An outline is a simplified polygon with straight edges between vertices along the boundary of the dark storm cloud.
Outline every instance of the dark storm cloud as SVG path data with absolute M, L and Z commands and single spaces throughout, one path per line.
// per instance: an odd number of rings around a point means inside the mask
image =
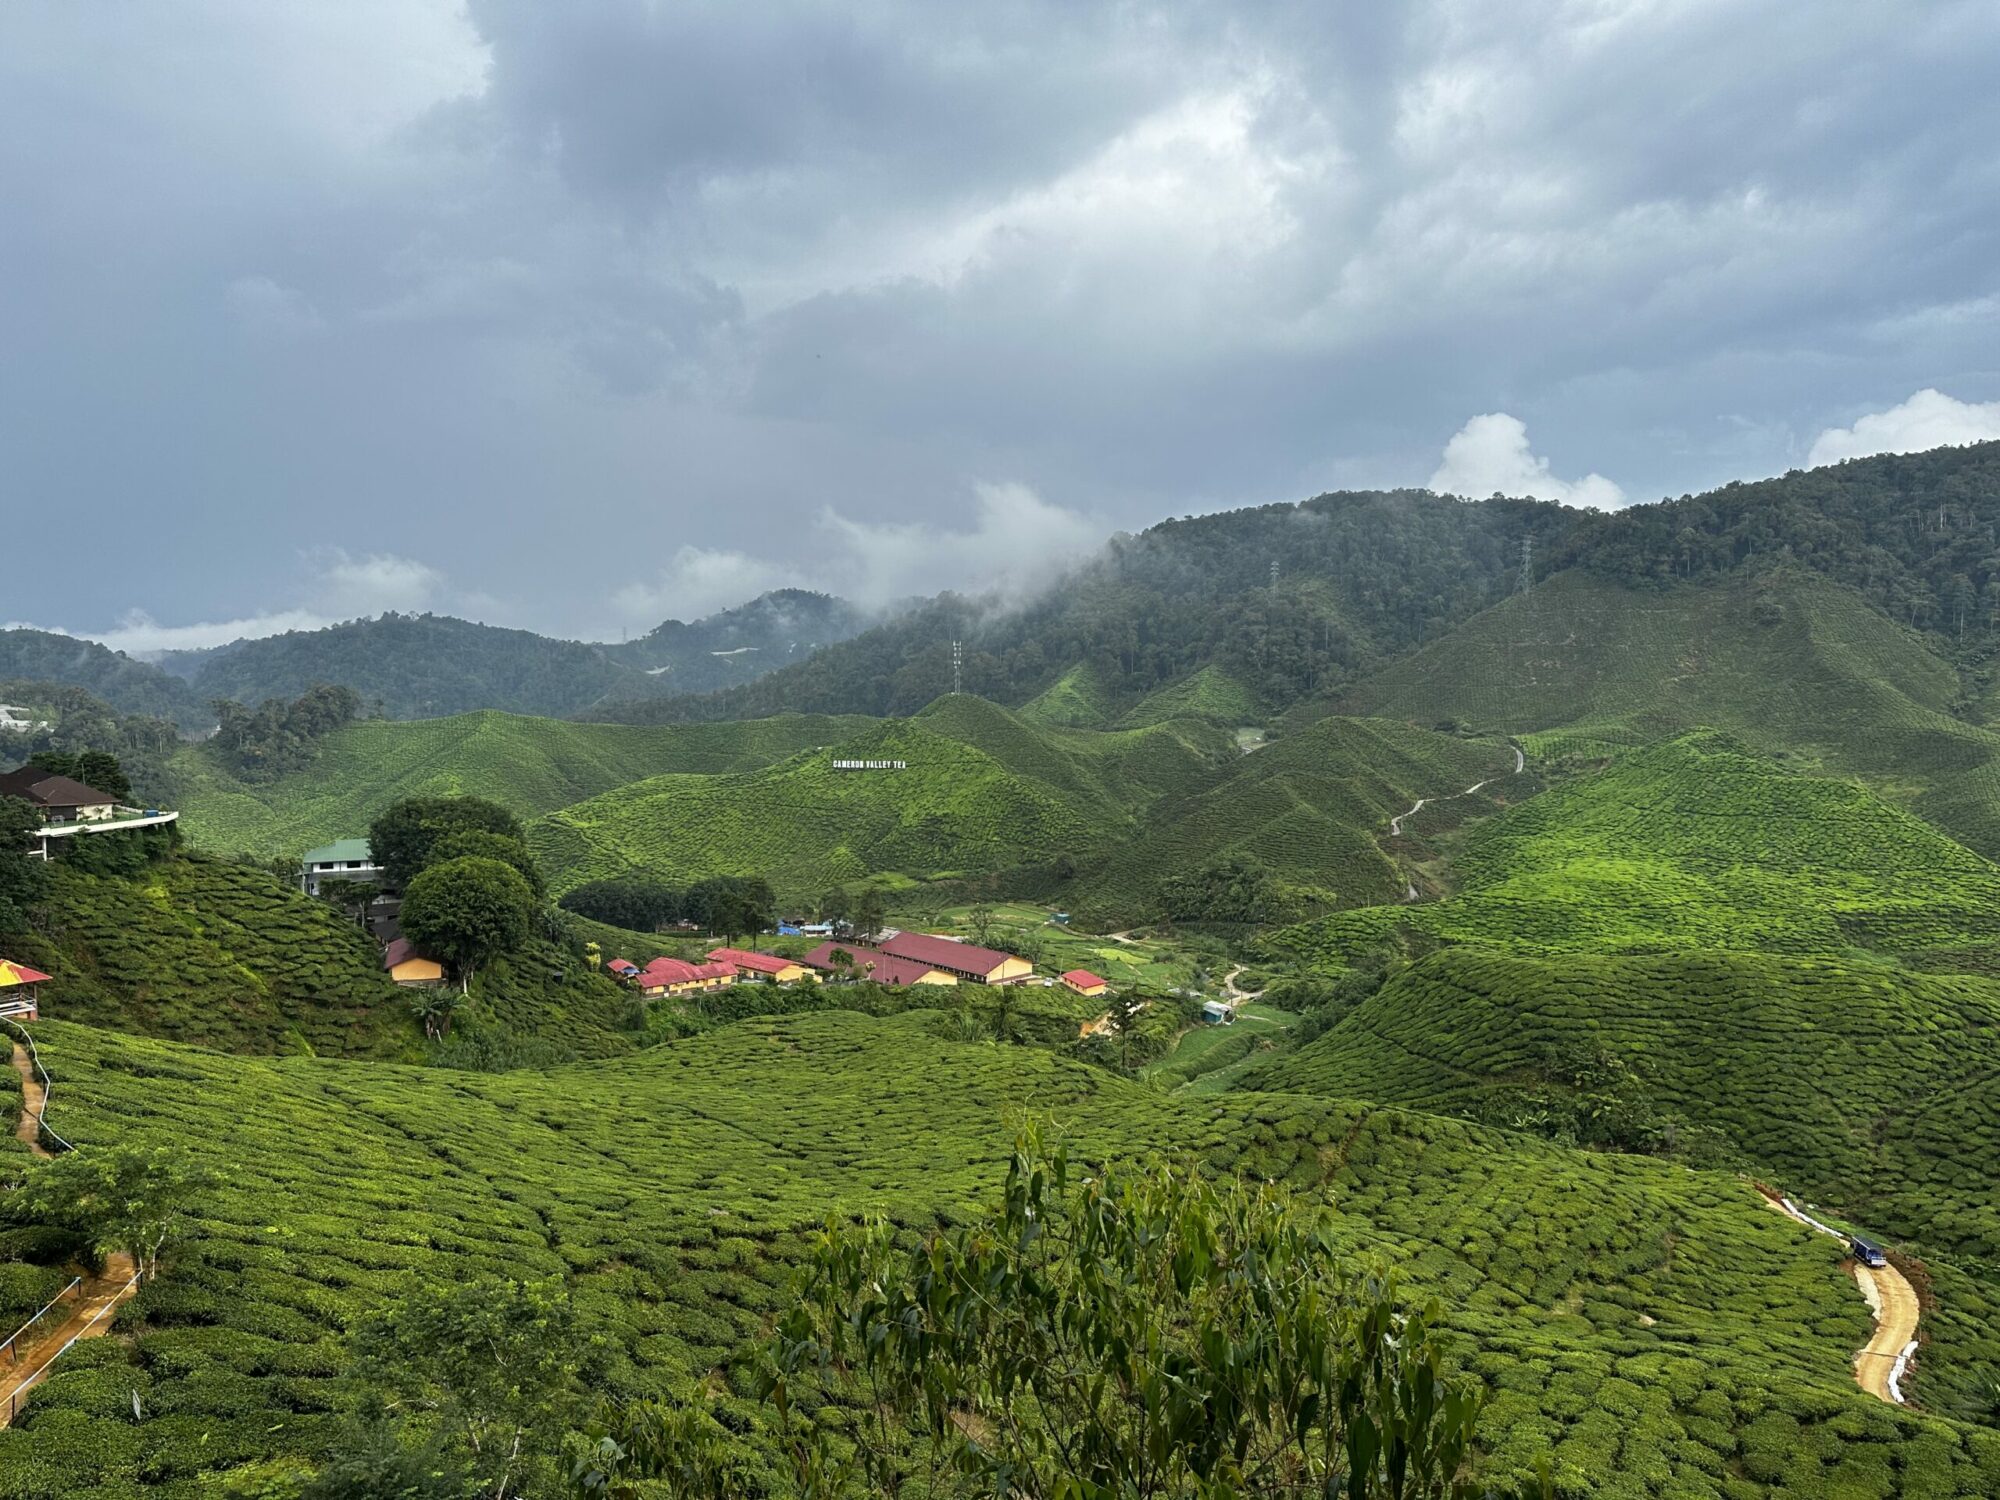
M 195 635 L 134 622 L 130 644 L 224 635 L 245 621 L 430 606 L 575 633 L 642 627 L 784 582 L 879 598 L 1002 575 L 1017 589 L 1101 532 L 1192 509 L 1375 482 L 1523 488 L 1611 504 L 1874 447 L 1979 437 L 2000 422 L 1999 12 L 1986 2 L 1909 7 L 1585 0 L 1527 5 L 766 5 L 524 0 L 95 8 L 33 0 L 0 13 L 0 275 L 9 289 L 0 365 L 0 503 L 13 515 L 68 507 L 145 546 L 148 568 L 9 580 L 0 617 L 102 630 L 134 607 Z

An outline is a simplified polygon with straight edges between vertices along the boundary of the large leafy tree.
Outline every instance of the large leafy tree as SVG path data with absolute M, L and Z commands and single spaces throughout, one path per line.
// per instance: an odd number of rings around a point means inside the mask
M 5 1200 L 9 1217 L 59 1226 L 85 1235 L 100 1252 L 127 1252 L 144 1279 L 156 1276 L 164 1249 L 189 1230 L 194 1205 L 221 1180 L 213 1170 L 192 1160 L 181 1147 L 116 1145 L 65 1152 L 32 1168 L 22 1185 Z
M 370 826 L 369 838 L 373 859 L 384 868 L 386 882 L 405 891 L 416 876 L 437 859 L 439 847 L 457 833 L 478 832 L 496 834 L 518 843 L 523 840 L 523 829 L 514 814 L 495 803 L 476 797 L 402 799 L 383 812 Z
M 44 750 L 29 756 L 31 764 L 55 774 L 69 777 L 122 802 L 129 803 L 133 795 L 130 780 L 116 755 L 99 749 L 86 749 L 77 751 Z
M 1220 1500 L 1231 1497 L 1457 1500 L 1480 1492 L 1467 1475 L 1481 1399 L 1476 1385 L 1449 1372 L 1435 1331 L 1439 1310 L 1401 1307 L 1394 1279 L 1341 1263 L 1322 1215 L 1269 1186 L 1209 1181 L 1193 1164 L 1165 1163 L 1132 1172 L 1088 1173 L 1029 1133 L 1016 1148 L 999 1205 L 982 1222 L 909 1241 L 882 1222 L 829 1228 L 814 1242 L 795 1304 L 777 1319 L 765 1382 L 793 1483 L 810 1500 L 849 1495 L 1007 1496 L 1017 1500 Z M 584 1495 L 722 1496 L 754 1492 L 749 1457 L 702 1408 L 649 1405 L 607 1414 L 579 1440 L 572 1480 Z
M 474 856 L 442 862 L 422 871 L 407 886 L 399 919 L 404 934 L 422 951 L 453 966 L 465 979 L 493 957 L 519 947 L 528 937 L 535 907 L 534 893 L 517 869 L 499 860 Z

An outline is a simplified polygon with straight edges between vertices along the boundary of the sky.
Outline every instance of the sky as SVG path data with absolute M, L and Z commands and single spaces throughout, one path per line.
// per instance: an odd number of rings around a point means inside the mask
M 1890 5 L 1832 0 L 1413 0 L 1406 4 L 1256 3 L 710 4 L 695 0 L 9 1 L 0 15 L 0 542 L 0 616 L 150 651 L 397 609 L 433 609 L 570 636 L 610 639 L 798 585 L 875 603 L 943 588 L 1032 590 L 1110 534 L 1173 516 L 1361 487 L 1422 485 L 1479 498 L 1501 490 L 1608 508 L 1847 457 L 2000 436 L 2000 16 L 1991 0 Z

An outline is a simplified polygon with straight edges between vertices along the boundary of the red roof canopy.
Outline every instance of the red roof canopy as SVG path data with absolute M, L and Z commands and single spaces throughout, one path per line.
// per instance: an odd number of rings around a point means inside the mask
M 855 959 L 852 971 L 856 976 L 891 985 L 913 984 L 940 967 L 851 943 L 829 942 L 818 946 L 801 961 L 812 967 L 830 972 L 842 972 L 831 961 L 831 954 L 838 949 L 848 953 Z
M 1073 987 L 1083 989 L 1108 986 L 1108 981 L 1096 974 L 1084 969 L 1076 969 L 1063 973 L 1060 977 L 1061 981 Z
M 22 985 L 30 985 L 49 981 L 51 976 L 23 965 L 5 960 L 0 960 L 0 988 L 9 988 Z
M 709 951 L 707 957 L 712 961 L 734 965 L 738 969 L 745 969 L 760 973 L 775 975 L 787 968 L 796 966 L 799 961 L 772 954 L 728 947 L 719 947 Z
M 415 959 L 422 960 L 426 957 L 418 951 L 408 938 L 398 937 L 389 943 L 384 950 L 383 963 L 385 970 L 392 970 L 404 962 Z
M 914 960 L 955 973 L 985 975 L 1017 956 L 948 938 L 912 932 L 902 932 L 880 944 L 882 951 L 897 957 Z

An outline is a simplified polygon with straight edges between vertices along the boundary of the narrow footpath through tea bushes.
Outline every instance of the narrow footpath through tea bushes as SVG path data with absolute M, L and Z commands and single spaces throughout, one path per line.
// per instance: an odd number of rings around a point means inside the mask
M 24 1346 L 20 1339 L 34 1327 L 25 1327 L 7 1341 L 5 1363 L 0 1365 L 0 1428 L 11 1424 L 23 1397 L 47 1375 L 57 1360 L 77 1339 L 102 1336 L 110 1330 L 116 1308 L 136 1292 L 139 1272 L 131 1255 L 119 1250 L 106 1255 L 102 1272 L 83 1274 L 75 1287 L 69 1316 L 35 1333 Z M 15 1134 L 39 1158 L 54 1156 L 40 1141 L 48 1093 L 28 1048 L 14 1041 L 11 1056 L 22 1085 L 22 1108 Z

